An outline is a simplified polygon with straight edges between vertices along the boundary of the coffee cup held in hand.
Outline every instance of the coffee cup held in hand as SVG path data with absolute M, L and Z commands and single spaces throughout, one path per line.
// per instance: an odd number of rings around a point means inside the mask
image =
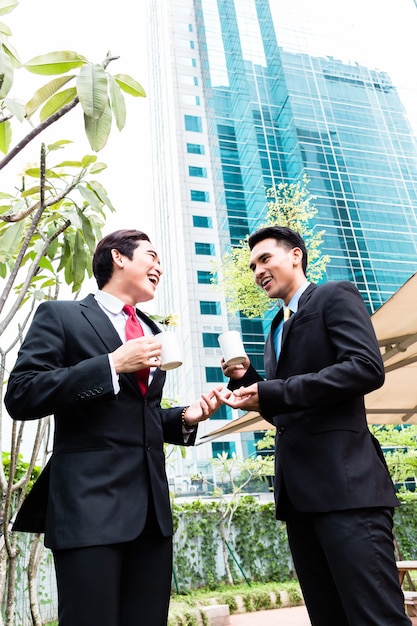
M 168 331 L 157 334 L 158 339 L 162 344 L 160 360 L 160 369 L 166 371 L 179 367 L 183 363 L 181 351 L 176 333 Z
M 240 333 L 237 331 L 228 331 L 219 335 L 218 339 L 226 366 L 231 366 L 244 363 L 246 359 L 246 354 Z

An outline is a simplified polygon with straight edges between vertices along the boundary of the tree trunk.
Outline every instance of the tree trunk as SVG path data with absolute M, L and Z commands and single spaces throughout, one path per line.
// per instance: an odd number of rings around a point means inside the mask
M 33 626 L 42 626 L 42 621 L 38 599 L 37 588 L 37 574 L 43 550 L 43 544 L 39 542 L 41 535 L 38 534 L 33 537 L 32 545 L 31 546 L 27 572 L 28 578 L 30 608 Z

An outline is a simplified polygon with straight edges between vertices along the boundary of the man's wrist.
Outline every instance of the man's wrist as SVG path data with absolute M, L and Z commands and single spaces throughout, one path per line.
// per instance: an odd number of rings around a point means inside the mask
M 185 406 L 187 407 L 184 407 L 181 413 L 181 422 L 184 429 L 189 432 L 193 431 L 195 427 L 195 425 L 190 425 L 186 422 L 185 418 L 185 414 L 189 406 Z

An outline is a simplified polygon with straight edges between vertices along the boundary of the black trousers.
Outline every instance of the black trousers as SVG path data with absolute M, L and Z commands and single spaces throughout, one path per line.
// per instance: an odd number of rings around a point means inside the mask
M 295 566 L 312 626 L 410 626 L 411 622 L 405 612 L 403 595 L 400 587 L 394 552 L 392 510 L 383 508 L 372 508 L 316 514 L 298 512 L 289 504 L 287 527 L 289 542 Z
M 166 626 L 170 596 L 172 571 L 172 537 L 163 537 L 155 520 L 148 520 L 144 532 L 134 541 L 118 544 L 53 551 L 58 589 L 59 626 Z

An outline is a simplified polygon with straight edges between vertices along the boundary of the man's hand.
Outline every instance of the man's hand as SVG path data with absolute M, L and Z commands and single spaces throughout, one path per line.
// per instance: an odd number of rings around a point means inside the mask
M 250 361 L 247 356 L 244 363 L 236 365 L 227 366 L 223 358 L 221 361 L 221 365 L 224 375 L 229 378 L 233 380 L 238 380 L 244 376 L 248 369 L 250 365 Z
M 221 391 L 224 388 L 220 385 L 206 394 L 201 394 L 201 397 L 188 407 L 183 416 L 185 423 L 190 427 L 194 426 L 194 425 L 211 417 L 211 415 L 217 411 L 223 403 L 221 399 Z
M 116 374 L 135 372 L 145 368 L 158 367 L 160 363 L 160 358 L 162 345 L 157 335 L 153 336 L 145 336 L 128 340 L 111 354 L 115 368 Z
M 247 387 L 241 387 L 233 392 L 229 391 L 224 394 L 220 394 L 220 392 L 215 390 L 214 391 L 219 401 L 220 401 L 234 409 L 240 409 L 248 411 L 260 411 L 258 389 L 258 384 L 255 383 Z

